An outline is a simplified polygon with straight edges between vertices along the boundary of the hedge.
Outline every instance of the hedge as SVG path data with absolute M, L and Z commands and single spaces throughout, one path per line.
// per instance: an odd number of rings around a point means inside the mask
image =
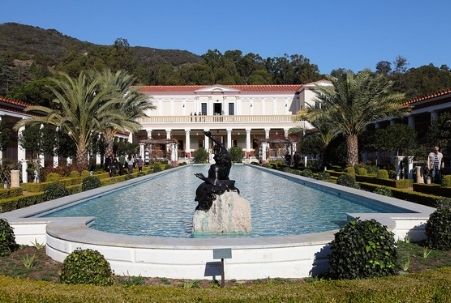
M 442 177 L 442 181 L 441 186 L 447 188 L 451 188 L 451 175 L 445 175 L 443 176 Z
M 325 171 L 327 172 L 333 177 L 338 177 L 346 173 L 342 172 L 334 171 L 330 170 Z
M 376 184 L 386 186 L 397 188 L 407 188 L 411 187 L 413 183 L 413 179 L 403 179 L 399 180 L 383 179 L 375 177 L 357 175 L 355 179 L 359 182 L 363 182 Z
M 443 187 L 437 184 L 413 184 L 413 188 L 415 191 L 424 193 L 428 194 L 437 195 L 445 197 L 451 197 L 451 187 Z
M 43 202 L 43 192 L 39 193 L 35 193 L 30 195 L 14 197 L 6 199 L 1 199 L 0 202 L 0 213 L 10 211 L 39 203 Z
M 410 191 L 405 189 L 401 189 L 390 187 L 385 187 L 391 190 L 393 197 L 428 206 L 432 207 L 436 207 L 436 201 L 442 198 L 442 197 L 434 195 L 427 194 Z M 376 185 L 371 183 L 359 182 L 361 188 L 367 190 L 372 191 L 376 188 L 380 187 L 380 185 Z
M 21 196 L 23 192 L 23 189 L 21 188 L 10 188 L 8 189 L 0 189 L 0 199 L 5 199 L 13 197 Z
M 42 192 L 51 184 L 56 182 L 42 182 L 40 183 L 25 183 L 21 184 L 21 186 L 25 191 L 32 192 Z M 77 178 L 68 178 L 60 179 L 58 182 L 62 184 L 66 187 L 68 187 L 74 185 L 81 184 L 83 178 L 79 177 Z
M 45 303 L 67 302 L 80 303 L 88 302 L 92 303 L 141 302 L 326 302 L 409 302 L 413 303 L 436 302 L 451 302 L 451 266 L 419 273 L 372 279 L 346 280 L 315 280 L 311 282 L 288 281 L 281 279 L 274 279 L 264 280 L 250 284 L 236 284 L 222 289 L 217 287 L 203 288 L 188 288 L 169 286 L 139 286 L 127 287 L 116 285 L 107 287 L 88 285 L 70 285 L 0 276 L 0 302 L 8 303 L 13 302 Z

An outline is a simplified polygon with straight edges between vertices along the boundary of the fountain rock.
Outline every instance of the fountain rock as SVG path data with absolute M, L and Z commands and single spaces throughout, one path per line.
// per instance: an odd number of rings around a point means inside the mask
M 247 233 L 251 231 L 251 213 L 249 201 L 240 196 L 238 192 L 234 191 L 227 191 L 222 194 L 216 196 L 212 203 L 211 207 L 207 210 L 196 210 L 193 216 L 193 234 L 222 234 Z

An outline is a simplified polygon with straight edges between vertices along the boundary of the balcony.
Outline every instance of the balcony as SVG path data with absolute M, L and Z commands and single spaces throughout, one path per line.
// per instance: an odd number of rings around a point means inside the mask
M 197 124 L 202 127 L 207 124 L 220 125 L 250 124 L 280 124 L 293 125 L 296 120 L 296 115 L 213 115 L 211 116 L 151 116 L 138 119 L 138 122 L 142 125 L 160 125 L 170 124 L 172 125 L 177 124 L 194 126 Z

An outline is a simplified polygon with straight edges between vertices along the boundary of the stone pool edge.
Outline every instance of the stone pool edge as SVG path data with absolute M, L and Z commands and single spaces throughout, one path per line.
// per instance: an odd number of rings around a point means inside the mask
M 227 279 L 258 279 L 270 277 L 299 278 L 318 274 L 327 270 L 328 264 L 329 243 L 333 240 L 334 231 L 291 236 L 248 238 L 176 238 L 129 236 L 98 231 L 88 228 L 89 223 L 93 221 L 94 217 L 48 218 L 23 218 L 46 210 L 103 194 L 175 171 L 171 170 L 149 175 L 40 204 L 0 215 L 8 220 L 14 229 L 18 243 L 31 245 L 35 242 L 46 243 L 46 252 L 52 259 L 62 262 L 69 253 L 78 248 L 99 250 L 110 263 L 116 274 L 125 275 L 135 275 L 187 279 L 209 279 L 214 273 L 218 274 L 218 264 L 212 258 L 212 249 L 217 248 L 232 248 L 232 259 L 226 261 Z M 248 166 L 290 179 L 296 182 L 333 193 L 339 191 L 341 196 L 363 197 L 409 209 L 419 213 L 402 213 L 384 214 L 380 213 L 348 214 L 349 217 L 359 217 L 363 219 L 376 219 L 393 231 L 397 239 L 408 237 L 413 240 L 424 239 L 424 225 L 433 208 L 375 194 L 252 165 Z M 47 208 L 37 206 L 50 202 Z M 59 201 L 65 198 L 72 198 L 64 201 Z

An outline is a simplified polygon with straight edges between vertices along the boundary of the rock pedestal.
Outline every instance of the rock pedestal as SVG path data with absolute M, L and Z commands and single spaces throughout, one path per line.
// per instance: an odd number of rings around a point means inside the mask
M 193 234 L 226 234 L 247 233 L 251 231 L 251 214 L 249 202 L 234 191 L 227 191 L 222 194 L 216 196 L 209 210 L 195 210 L 193 217 Z

